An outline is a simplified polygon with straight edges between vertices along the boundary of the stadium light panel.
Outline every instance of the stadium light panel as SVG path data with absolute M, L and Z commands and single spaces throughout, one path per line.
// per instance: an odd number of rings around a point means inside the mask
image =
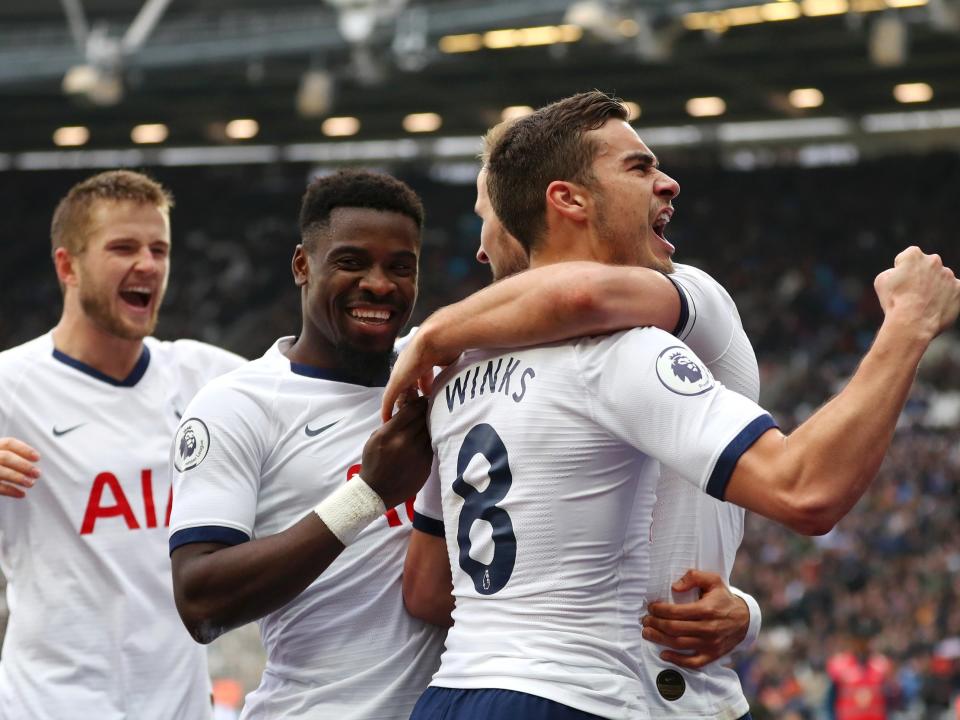
M 343 116 L 341 117 L 332 117 L 328 118 L 322 123 L 321 128 L 323 134 L 329 137 L 345 137 L 352 136 L 358 133 L 361 125 L 358 118 L 349 116 Z
M 926 6 L 930 0 L 886 0 L 887 6 L 893 8 L 904 8 Z
M 842 14 L 849 10 L 849 4 L 848 0 L 802 0 L 801 7 L 804 14 L 810 17 L 815 17 Z
M 781 2 L 767 3 L 759 7 L 762 16 L 765 21 L 772 22 L 791 20 L 799 18 L 802 13 L 799 4 L 795 2 L 790 1 L 786 2 Z
M 933 97 L 933 89 L 929 84 L 923 83 L 906 83 L 896 85 L 893 90 L 893 94 L 896 100 L 901 103 L 918 103 L 930 101 Z
M 64 147 L 73 147 L 85 145 L 88 142 L 90 135 L 88 128 L 81 126 L 65 126 L 57 129 L 53 134 L 53 141 L 57 146 Z
M 640 24 L 635 20 L 631 18 L 626 18 L 619 21 L 617 25 L 617 29 L 620 34 L 625 37 L 635 37 L 640 34 L 641 29 Z
M 686 104 L 686 110 L 688 114 L 694 117 L 710 117 L 722 115 L 726 110 L 726 103 L 722 98 L 713 96 L 707 97 L 698 97 L 689 99 Z
M 728 26 L 738 26 L 764 23 L 764 18 L 761 6 L 742 6 L 727 9 L 723 12 Z
M 426 112 L 428 113 L 415 113 L 407 115 L 403 120 L 402 124 L 405 131 L 412 133 L 426 133 L 433 132 L 439 129 L 442 124 L 442 117 L 436 113 Z
M 449 54 L 480 51 L 483 48 L 484 44 L 482 35 L 477 33 L 469 33 L 471 34 L 451 35 L 441 37 L 439 44 L 439 48 L 441 52 Z
M 794 107 L 800 109 L 814 108 L 819 107 L 823 104 L 824 98 L 823 94 L 818 88 L 797 88 L 789 92 L 788 97 L 789 103 Z
M 152 124 L 143 124 L 135 126 L 131 132 L 131 139 L 138 144 L 155 144 L 164 142 L 169 135 L 169 131 L 166 125 L 158 123 Z
M 225 133 L 228 138 L 235 140 L 244 140 L 254 138 L 259 132 L 259 124 L 256 120 L 247 118 L 235 119 L 228 122 L 225 128 Z

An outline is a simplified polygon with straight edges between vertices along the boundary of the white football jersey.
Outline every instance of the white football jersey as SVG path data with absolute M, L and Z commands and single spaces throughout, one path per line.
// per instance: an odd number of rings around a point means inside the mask
M 380 423 L 379 412 L 383 389 L 339 381 L 335 373 L 293 363 L 280 352 L 292 342 L 285 337 L 260 358 L 208 385 L 187 408 L 173 447 L 175 505 L 170 530 L 170 550 L 190 542 L 218 542 L 232 545 L 282 532 L 303 518 L 316 504 L 359 471 L 363 445 Z M 308 718 L 345 720 L 406 719 L 438 664 L 444 632 L 409 615 L 403 606 L 401 578 L 413 515 L 412 500 L 375 521 L 297 598 L 258 621 L 268 660 L 261 686 L 247 697 L 243 718 Z
M 650 577 L 643 603 L 658 600 L 685 602 L 695 599 L 695 591 L 674 594 L 670 585 L 691 568 L 718 573 L 727 584 L 743 534 L 744 510 L 734 504 L 718 501 L 682 480 L 677 472 L 664 467 L 658 480 L 652 518 L 638 511 L 637 518 L 642 520 L 642 537 L 650 541 Z M 713 278 L 697 268 L 678 264 L 670 277 L 680 292 L 682 311 L 677 334 L 706 364 L 715 378 L 727 388 L 755 401 L 759 399 L 759 374 L 756 359 L 733 300 Z M 663 648 L 645 640 L 639 645 L 651 717 L 656 718 L 736 720 L 750 710 L 735 671 L 725 666 L 726 660 L 717 661 L 699 671 L 685 670 L 658 657 Z M 759 607 L 751 599 L 751 631 L 746 642 L 754 640 L 760 624 Z
M 20 438 L 38 450 L 42 475 L 24 499 L 0 498 L 0 564 L 6 577 L 10 617 L 0 662 L 0 720 L 105 720 L 205 718 L 212 713 L 205 651 L 186 632 L 174 607 L 166 530 L 170 515 L 169 446 L 186 404 L 205 382 L 243 362 L 237 355 L 194 341 L 161 342 L 147 337 L 140 361 L 126 381 L 118 382 L 55 350 L 50 333 L 0 354 L 0 435 Z
M 637 647 L 641 630 L 635 594 L 636 557 L 628 557 L 628 545 L 635 536 L 635 506 L 652 506 L 659 462 L 678 471 L 696 489 L 721 497 L 738 458 L 774 421 L 756 404 L 716 383 L 703 363 L 680 341 L 663 331 L 648 328 L 523 350 L 466 353 L 437 380 L 431 412 L 431 432 L 440 467 L 416 502 L 423 526 L 442 527 L 450 555 L 456 603 L 454 622 L 434 685 L 458 688 L 501 688 L 534 694 L 608 719 L 648 717 Z

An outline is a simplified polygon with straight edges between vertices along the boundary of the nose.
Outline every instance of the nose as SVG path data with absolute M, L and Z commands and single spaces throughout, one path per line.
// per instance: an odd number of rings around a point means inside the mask
M 383 268 L 378 265 L 374 265 L 360 278 L 359 287 L 370 292 L 375 295 L 380 296 L 388 295 L 396 290 L 396 285 Z
M 158 260 L 149 246 L 144 246 L 139 249 L 135 259 L 134 268 L 137 272 L 145 273 L 153 273 L 159 270 Z
M 672 199 L 678 196 L 680 192 L 680 187 L 678 182 L 665 173 L 661 172 L 655 183 L 655 193 L 660 197 L 668 199 Z
M 489 264 L 490 261 L 488 256 L 485 252 L 482 244 L 478 249 L 476 256 L 477 261 L 482 264 Z

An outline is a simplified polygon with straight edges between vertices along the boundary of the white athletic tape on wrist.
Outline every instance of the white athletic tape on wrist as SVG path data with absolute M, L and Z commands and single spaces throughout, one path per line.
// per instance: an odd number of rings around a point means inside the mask
M 315 507 L 314 511 L 344 546 L 348 546 L 373 520 L 386 512 L 386 507 L 382 499 L 360 476 L 356 475 Z

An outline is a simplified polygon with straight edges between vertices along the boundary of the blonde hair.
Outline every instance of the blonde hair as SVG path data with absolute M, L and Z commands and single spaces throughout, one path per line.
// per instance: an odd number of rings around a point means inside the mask
M 97 174 L 73 186 L 59 203 L 54 213 L 51 225 L 51 238 L 52 250 L 63 247 L 73 255 L 81 254 L 86 248 L 93 205 L 98 201 L 130 201 L 154 206 L 166 215 L 174 204 L 172 194 L 160 184 L 142 173 L 126 170 L 114 170 Z

